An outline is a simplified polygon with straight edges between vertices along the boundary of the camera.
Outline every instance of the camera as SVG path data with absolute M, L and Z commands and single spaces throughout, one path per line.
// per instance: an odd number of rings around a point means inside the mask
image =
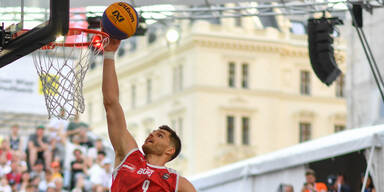
M 335 185 L 337 177 L 334 175 L 329 175 L 327 178 L 327 187 L 330 188 L 328 189 L 333 188 L 334 184 Z

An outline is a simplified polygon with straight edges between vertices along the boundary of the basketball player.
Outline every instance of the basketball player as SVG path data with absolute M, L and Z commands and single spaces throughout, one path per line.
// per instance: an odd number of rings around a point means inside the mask
M 120 40 L 110 39 L 110 43 L 104 50 L 104 57 L 103 76 L 102 89 L 104 100 L 104 106 L 106 110 L 109 137 L 113 146 L 115 153 L 115 169 L 113 173 L 113 180 L 111 190 L 113 192 L 174 192 L 194 192 L 196 191 L 192 184 L 185 178 L 180 176 L 173 170 L 165 167 L 165 164 L 173 159 L 179 154 L 181 147 L 181 143 L 179 138 L 174 131 L 167 126 L 162 126 L 158 129 L 152 132 L 147 138 L 142 146 L 144 154 L 139 151 L 137 143 L 126 127 L 126 123 L 123 110 L 119 102 L 119 95 L 118 82 L 115 70 L 114 55 L 120 44 Z

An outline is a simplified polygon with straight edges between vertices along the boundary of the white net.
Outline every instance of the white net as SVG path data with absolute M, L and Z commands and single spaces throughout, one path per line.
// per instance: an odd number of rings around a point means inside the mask
M 44 95 L 49 118 L 54 117 L 61 119 L 67 119 L 74 116 L 78 113 L 83 113 L 85 108 L 84 100 L 82 91 L 83 87 L 83 81 L 86 73 L 89 67 L 89 63 L 94 56 L 100 53 L 109 42 L 109 38 L 106 38 L 103 34 L 86 32 L 79 30 L 70 29 L 66 37 L 63 38 L 61 42 L 55 42 L 45 46 L 33 53 L 34 63 L 40 79 L 40 90 Z M 92 42 L 89 44 L 85 42 Z

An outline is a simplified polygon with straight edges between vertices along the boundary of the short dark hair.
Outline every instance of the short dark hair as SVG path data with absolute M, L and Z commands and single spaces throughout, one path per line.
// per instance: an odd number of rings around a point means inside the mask
M 77 151 L 81 152 L 79 153 L 82 154 L 82 151 L 79 149 L 77 148 L 73 150 L 73 154 L 77 153 L 75 152 Z
M 26 187 L 26 189 L 35 189 L 36 187 L 36 186 L 32 184 L 28 184 Z
M 106 156 L 106 152 L 103 150 L 99 151 L 97 153 L 99 156 L 100 154 Z
M 40 165 L 38 164 L 43 165 L 44 165 L 44 163 L 42 159 L 37 159 L 34 165 Z
M 344 172 L 338 172 L 337 176 L 342 176 L 345 180 L 345 176 Z
M 170 127 L 166 125 L 163 125 L 158 128 L 169 132 L 170 133 L 170 137 L 169 137 L 172 144 L 174 145 L 175 149 L 175 153 L 174 153 L 169 161 L 170 161 L 176 158 L 179 154 L 181 150 L 181 141 L 179 137 L 174 130 L 170 128 Z
M 315 175 L 315 171 L 311 169 L 307 169 L 305 173 L 305 176 L 310 175 L 316 176 Z

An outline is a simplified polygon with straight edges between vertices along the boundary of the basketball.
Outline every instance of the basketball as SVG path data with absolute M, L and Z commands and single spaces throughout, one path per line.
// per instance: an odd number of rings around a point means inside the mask
M 104 12 L 102 19 L 102 24 L 104 31 L 110 35 L 113 38 L 122 40 L 127 38 L 135 34 L 138 26 L 138 15 L 136 11 L 132 6 L 127 3 L 123 2 L 117 2 L 110 5 Z

